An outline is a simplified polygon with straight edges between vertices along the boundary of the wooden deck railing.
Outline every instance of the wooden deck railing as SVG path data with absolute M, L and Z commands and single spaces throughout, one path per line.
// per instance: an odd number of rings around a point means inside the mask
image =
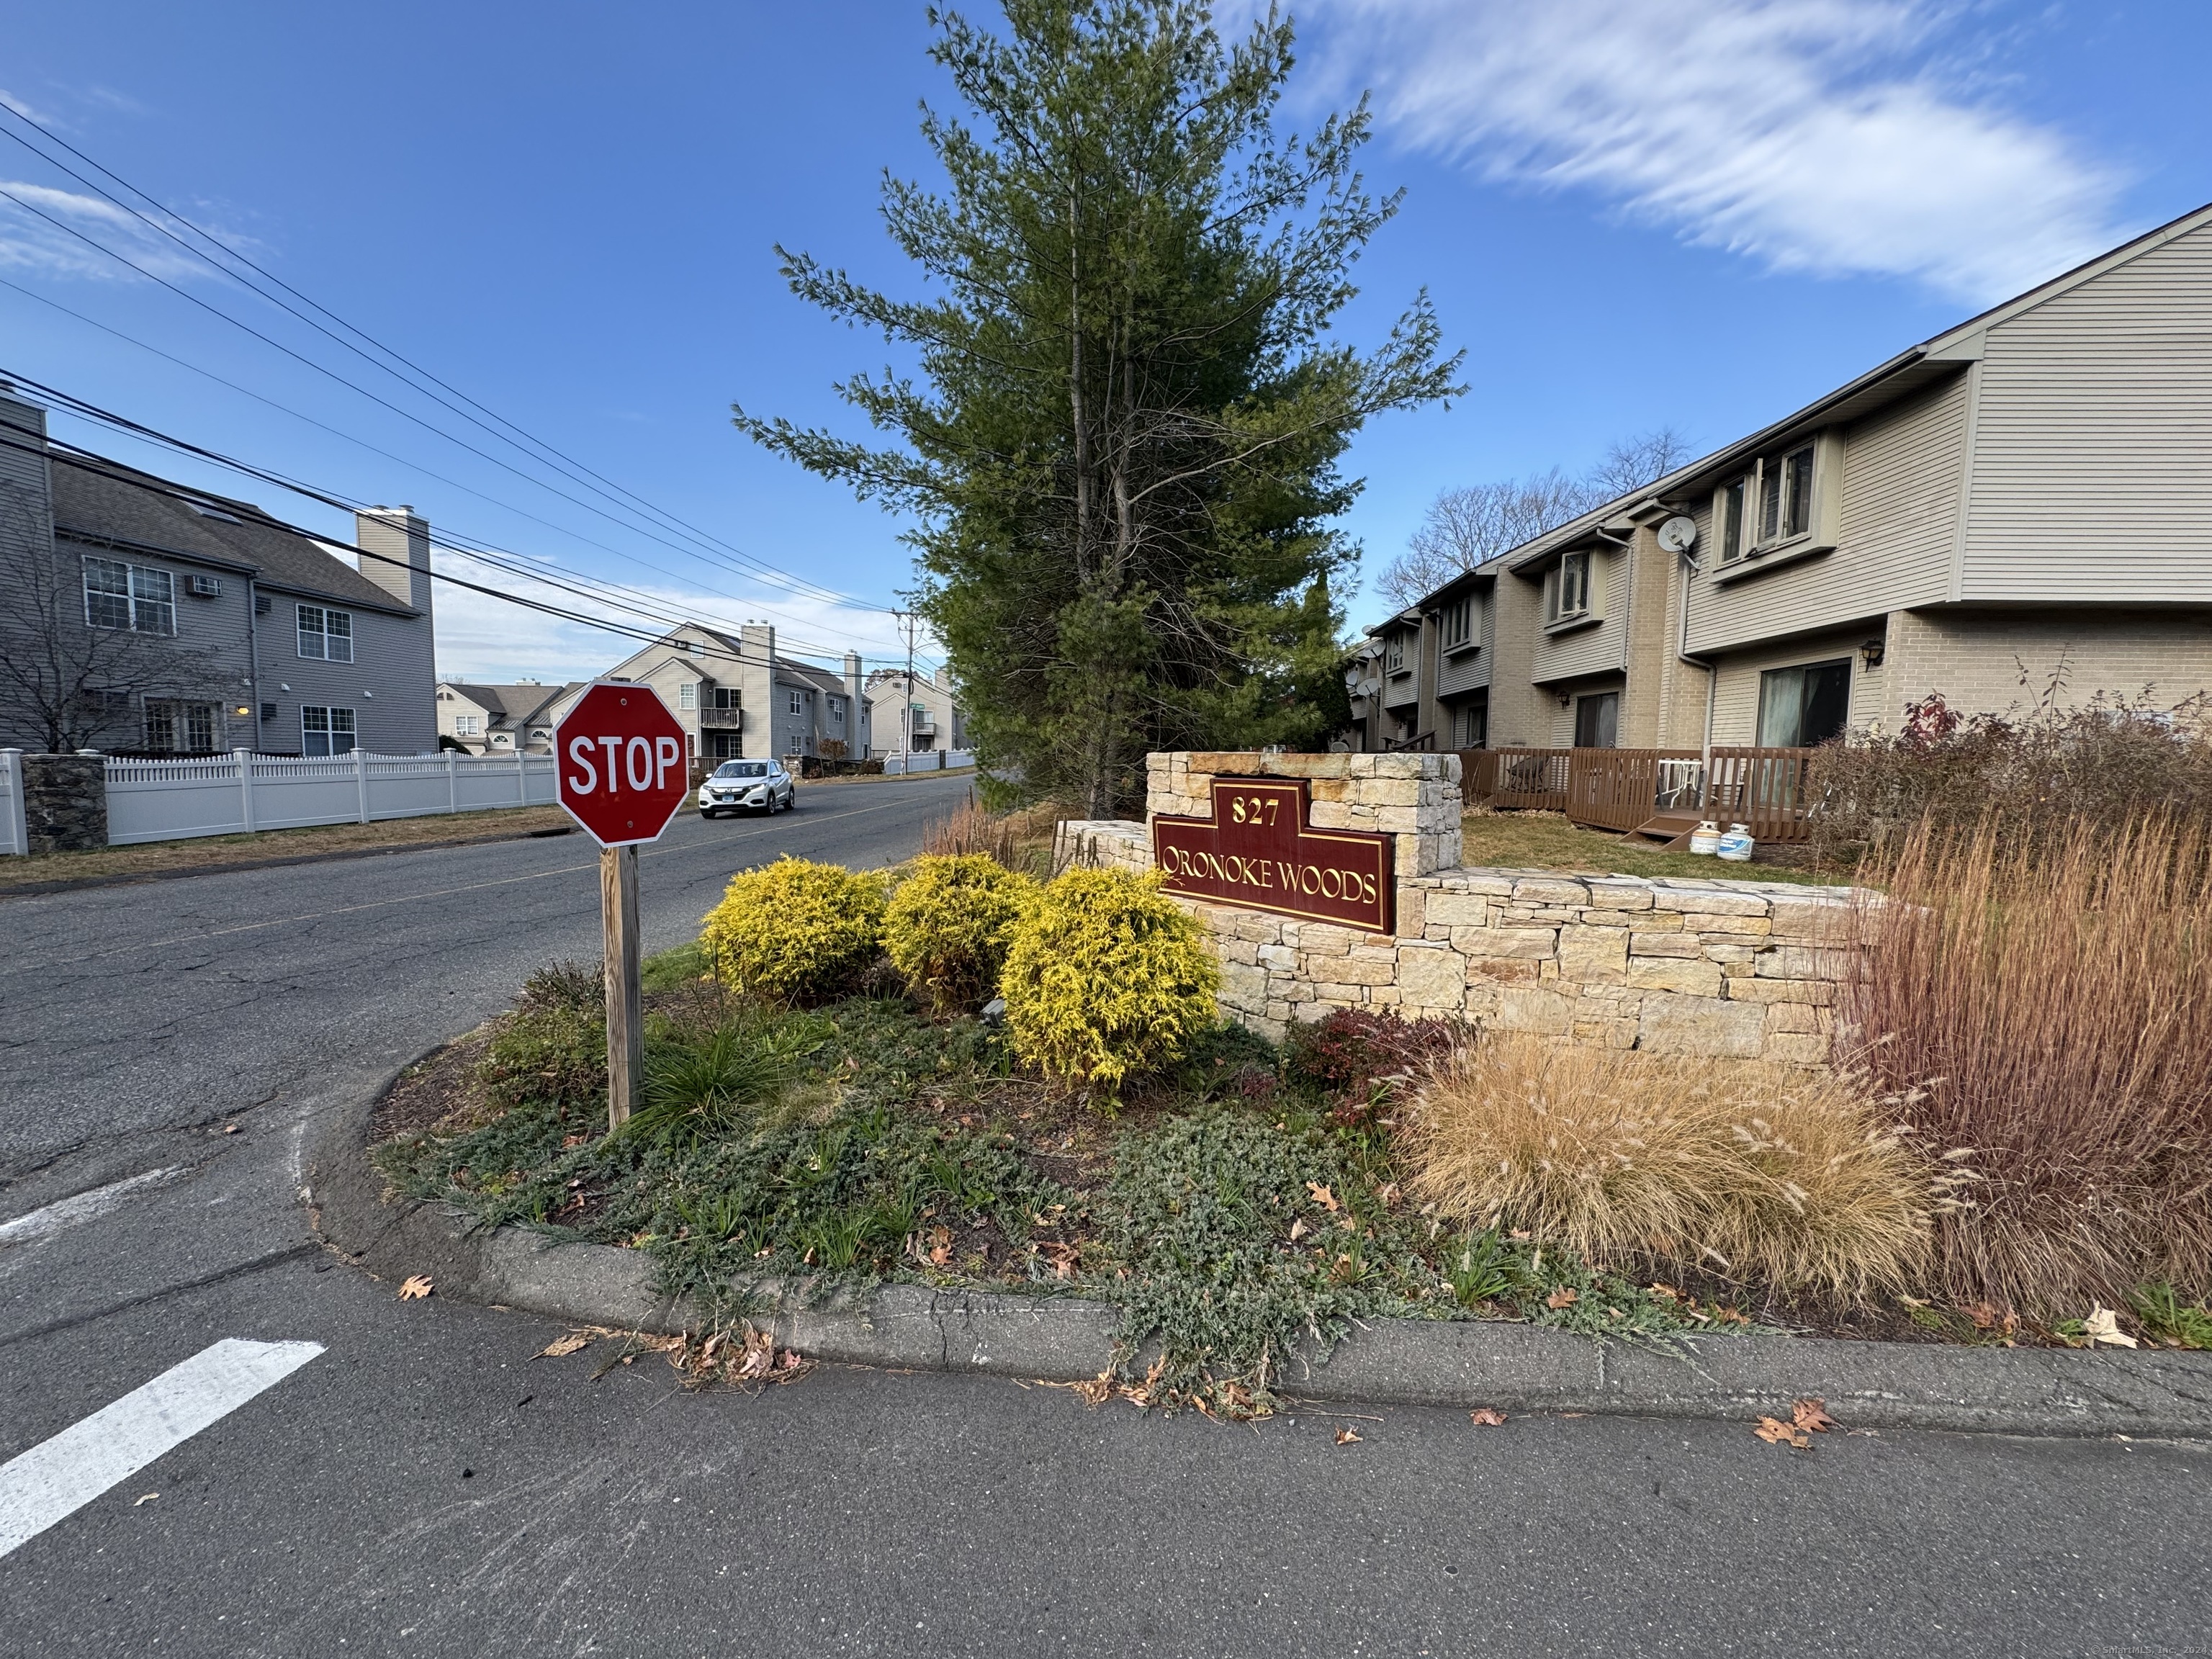
M 1627 832 L 1643 826 L 1661 813 L 1693 813 L 1727 823 L 1742 821 L 1761 842 L 1798 841 L 1807 836 L 1806 784 L 1810 749 L 1722 746 L 1712 749 L 1711 780 L 1703 779 L 1702 751 L 1691 749 L 1513 749 L 1459 750 L 1466 802 L 1500 810 L 1559 811 L 1577 823 Z

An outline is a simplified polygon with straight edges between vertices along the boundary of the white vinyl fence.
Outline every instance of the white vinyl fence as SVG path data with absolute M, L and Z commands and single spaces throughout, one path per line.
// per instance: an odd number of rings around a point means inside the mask
M 28 854 L 25 812 L 22 751 L 15 749 L 0 749 L 0 856 Z
M 357 751 L 333 757 L 270 757 L 237 750 L 228 756 L 185 759 L 109 759 L 106 765 L 110 845 L 119 845 L 307 826 L 553 804 L 556 799 L 554 757 L 540 755 L 386 757 Z M 21 850 L 19 772 L 15 813 L 17 850 Z
M 908 753 L 892 753 L 885 756 L 884 769 L 886 775 L 970 767 L 975 763 L 972 751 L 925 750 Z

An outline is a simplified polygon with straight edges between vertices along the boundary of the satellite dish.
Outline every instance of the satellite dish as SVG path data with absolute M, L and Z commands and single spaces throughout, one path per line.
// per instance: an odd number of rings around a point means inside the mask
M 1662 522 L 1656 533 L 1656 538 L 1661 548 L 1671 553 L 1682 554 L 1688 552 L 1695 544 L 1698 538 L 1698 530 L 1694 520 L 1689 516 L 1678 514 Z

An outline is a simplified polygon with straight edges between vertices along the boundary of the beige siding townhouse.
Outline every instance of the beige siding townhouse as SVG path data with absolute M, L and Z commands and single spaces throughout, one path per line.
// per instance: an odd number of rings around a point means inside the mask
M 1896 728 L 1907 705 L 1934 692 L 1969 713 L 2080 703 L 2100 693 L 2173 703 L 2212 690 L 2212 207 L 2172 223 L 1909 349 L 1773 424 L 1466 574 L 1375 632 L 1405 663 L 1385 679 L 1390 741 L 1437 748 L 1814 744 L 1851 726 Z
M 859 757 L 866 751 L 866 713 L 862 694 L 860 657 L 848 652 L 842 675 L 778 654 L 774 626 L 746 623 L 736 635 L 688 622 L 616 665 L 604 678 L 653 685 L 685 728 L 693 760 L 712 762 L 726 758 Z
M 969 747 L 963 713 L 955 701 L 949 675 L 940 672 L 936 677 L 916 670 L 910 676 L 904 668 L 876 670 L 868 676 L 866 694 L 874 744 L 868 752 L 876 758 L 902 751 L 908 743 L 915 752 L 965 750 Z

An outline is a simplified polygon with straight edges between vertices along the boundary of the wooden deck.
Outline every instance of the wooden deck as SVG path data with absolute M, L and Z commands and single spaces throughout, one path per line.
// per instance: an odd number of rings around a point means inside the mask
M 1577 824 L 1686 844 L 1688 832 L 1703 818 L 1713 818 L 1723 827 L 1741 822 L 1761 842 L 1790 842 L 1806 839 L 1808 749 L 1722 746 L 1712 749 L 1708 778 L 1701 750 L 1680 749 L 1512 749 L 1460 750 L 1466 801 L 1502 810 L 1545 810 L 1560 811 Z

